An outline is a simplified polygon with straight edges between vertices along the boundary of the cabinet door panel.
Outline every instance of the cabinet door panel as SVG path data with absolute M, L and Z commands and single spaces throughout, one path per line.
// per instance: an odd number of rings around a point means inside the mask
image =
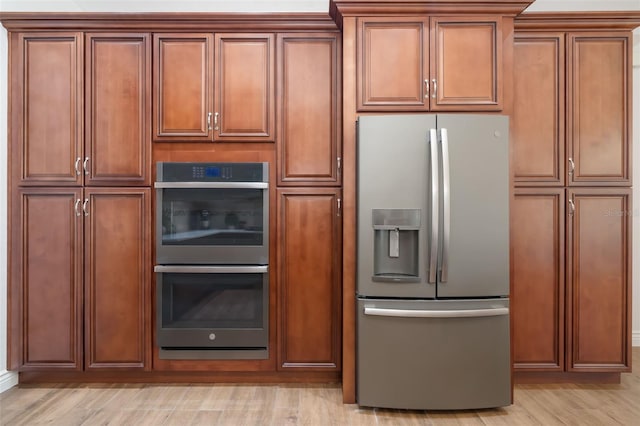
M 82 177 L 76 170 L 76 160 L 82 156 L 83 60 L 83 41 L 80 33 L 35 33 L 37 34 L 19 34 L 18 51 L 18 58 L 12 65 L 18 78 L 18 87 L 10 87 L 15 94 L 12 98 L 13 106 L 19 115 L 21 123 L 14 123 L 12 131 L 19 134 L 19 145 L 13 148 L 21 156 L 15 159 L 14 168 L 20 173 L 16 180 L 25 185 L 81 185 Z
M 145 34 L 96 34 L 86 34 L 87 61 L 86 72 L 87 87 L 86 92 L 86 159 L 86 185 L 148 185 L 150 181 L 150 139 L 149 135 L 150 111 L 150 49 L 149 36 Z
M 427 19 L 397 17 L 399 18 L 359 18 L 357 24 L 357 49 L 358 53 L 357 64 L 357 73 L 359 77 L 357 85 L 357 108 L 362 111 L 371 110 L 427 110 L 429 106 L 428 91 L 426 87 L 428 76 L 429 23 Z
M 517 370 L 564 371 L 564 290 L 564 189 L 516 189 L 511 211 L 512 283 L 512 313 L 514 366 Z
M 275 105 L 275 55 L 274 36 L 269 34 L 215 34 L 215 75 L 216 87 L 215 96 L 214 139 L 222 141 L 274 141 Z
M 338 209 L 339 189 L 278 189 L 278 235 L 279 319 L 279 333 L 278 368 L 314 369 L 328 369 L 339 370 L 341 349 L 340 340 L 341 307 L 340 296 L 341 229 Z
M 111 367 L 136 368 L 149 367 L 151 343 L 148 323 L 150 316 L 150 213 L 150 189 L 92 189 L 86 191 L 85 197 L 88 201 L 86 206 L 85 227 L 85 361 L 87 369 Z
M 565 181 L 565 143 L 564 126 L 565 98 L 564 35 L 556 33 L 530 34 L 516 34 L 514 49 L 514 104 L 512 118 L 513 168 L 515 182 L 519 185 L 563 185 Z
M 154 34 L 154 84 L 153 118 L 154 140 L 159 141 L 212 141 L 212 133 L 213 93 L 213 34 Z
M 502 106 L 502 44 L 501 21 L 494 18 L 456 18 L 432 18 L 431 27 L 431 79 L 435 79 L 436 86 L 431 88 L 431 110 L 445 110 L 464 106 L 465 110 L 479 109 L 484 110 L 500 110 Z
M 569 71 L 568 121 L 567 125 L 569 138 L 569 155 L 575 163 L 575 170 L 570 179 L 570 185 L 630 185 L 629 166 L 629 70 L 630 44 L 627 36 L 616 34 L 609 35 L 605 34 L 596 35 L 582 34 L 573 34 L 569 36 L 570 59 L 568 63 Z
M 81 342 L 82 282 L 82 221 L 73 208 L 80 205 L 81 189 L 25 189 L 17 192 L 20 205 L 20 219 L 18 240 L 19 247 L 14 264 L 20 266 L 18 270 L 21 293 L 13 295 L 22 298 L 22 370 L 59 368 L 82 370 Z
M 630 263 L 630 234 L 631 218 L 630 203 L 631 189 L 599 189 L 569 190 L 568 195 L 575 206 L 575 212 L 570 219 L 568 279 L 568 331 L 568 369 L 575 371 L 630 371 L 630 365 Z
M 316 35 L 311 34 L 297 35 L 279 35 L 279 50 L 280 54 L 279 81 L 282 98 L 279 106 L 280 116 L 280 137 L 277 143 L 278 157 L 278 185 L 300 184 L 309 185 L 315 183 L 324 185 L 339 184 L 338 167 L 340 131 L 339 109 L 340 101 L 338 36 L 334 34 Z

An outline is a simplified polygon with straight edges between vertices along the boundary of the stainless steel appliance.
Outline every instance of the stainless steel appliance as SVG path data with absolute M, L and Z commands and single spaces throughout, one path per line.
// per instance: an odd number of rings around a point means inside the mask
M 156 194 L 156 337 L 160 358 L 168 359 L 268 359 L 269 318 L 268 229 L 269 218 L 268 187 L 268 163 L 172 163 L 158 163 Z
M 268 163 L 161 163 L 157 164 L 157 180 L 155 184 L 157 200 L 156 221 L 156 255 L 158 264 L 268 264 L 268 212 L 269 206 L 268 183 Z
M 358 121 L 357 306 L 357 401 L 362 406 L 415 409 L 473 409 L 503 406 L 511 403 L 509 312 L 509 188 L 508 118 L 494 115 L 420 115 L 361 116 Z

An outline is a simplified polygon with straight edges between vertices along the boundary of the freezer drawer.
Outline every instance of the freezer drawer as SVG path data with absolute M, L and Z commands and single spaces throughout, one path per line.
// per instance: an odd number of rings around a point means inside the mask
M 466 409 L 489 408 L 510 405 L 512 401 L 510 365 L 509 304 L 507 299 L 438 301 L 359 299 L 357 325 L 357 403 L 362 406 L 409 409 Z

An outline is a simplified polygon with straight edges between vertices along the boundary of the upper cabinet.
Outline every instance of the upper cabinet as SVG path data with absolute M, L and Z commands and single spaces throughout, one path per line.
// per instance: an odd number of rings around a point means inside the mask
M 279 135 L 276 146 L 278 155 L 277 170 L 278 185 L 335 186 L 341 184 L 341 135 L 340 108 L 341 104 L 340 81 L 340 37 L 337 33 L 278 34 L 279 63 L 278 68 L 278 84 L 280 96 L 278 102 Z
M 89 33 L 86 36 L 86 79 L 85 122 L 86 130 L 83 169 L 85 176 L 85 185 L 149 185 L 151 162 L 150 131 L 151 95 L 150 66 L 151 61 L 150 38 L 148 34 L 127 34 Z
M 551 32 L 524 31 L 516 33 L 514 52 L 514 102 L 512 122 L 513 165 L 515 183 L 520 186 L 628 186 L 630 182 L 629 128 L 630 100 L 630 35 L 626 32 Z
M 412 17 L 366 17 L 357 19 L 357 73 L 359 77 L 357 85 L 357 108 L 361 111 L 402 110 L 422 111 L 471 110 L 489 110 L 498 111 L 502 109 L 502 17 L 490 16 L 430 17 L 416 16 Z
M 153 125 L 155 141 L 184 141 L 273 142 L 275 138 L 275 38 L 273 34 L 190 34 L 154 34 L 154 104 Z
M 13 39 L 18 48 L 11 51 L 13 55 L 10 86 L 12 106 L 11 111 L 14 124 L 10 129 L 15 142 L 12 147 L 13 181 L 25 185 L 33 184 L 54 185 L 82 185 L 83 177 L 80 167 L 83 156 L 83 97 L 84 41 L 81 33 L 20 33 Z
M 150 44 L 147 34 L 86 34 L 84 39 L 81 33 L 18 33 L 12 35 L 12 43 L 18 45 L 11 62 L 12 83 L 11 88 L 12 116 L 11 137 L 14 142 L 12 146 L 12 161 L 21 167 L 12 167 L 14 183 L 25 186 L 36 185 L 148 185 L 150 180 L 150 150 L 148 125 L 150 117 Z
M 568 52 L 570 56 L 568 63 L 568 130 L 569 184 L 575 185 L 614 184 L 630 185 L 629 153 L 630 75 L 630 40 L 628 34 L 612 33 L 570 33 L 568 37 Z

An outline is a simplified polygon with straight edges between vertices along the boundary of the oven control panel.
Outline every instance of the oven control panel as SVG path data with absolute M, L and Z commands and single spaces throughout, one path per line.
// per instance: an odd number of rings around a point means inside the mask
M 268 182 L 268 163 L 207 163 L 185 162 L 157 162 L 157 182 Z

